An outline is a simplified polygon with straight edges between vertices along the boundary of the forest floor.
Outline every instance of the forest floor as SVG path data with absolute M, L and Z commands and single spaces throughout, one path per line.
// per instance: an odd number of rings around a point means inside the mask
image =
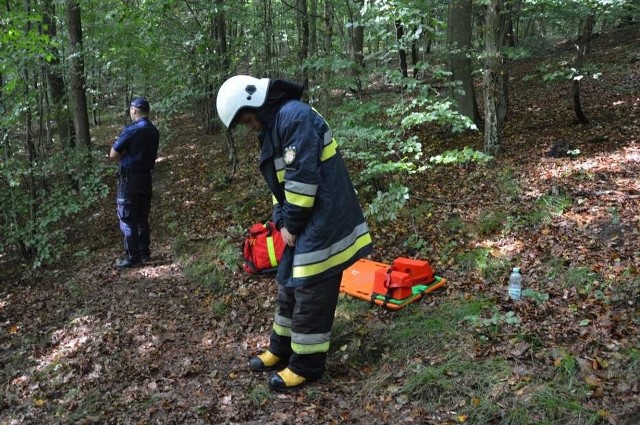
M 512 423 L 585 423 L 640 424 L 640 275 L 640 49 L 638 26 L 594 39 L 589 61 L 602 67 L 603 77 L 583 82 L 582 100 L 590 125 L 575 125 L 570 83 L 524 79 L 526 74 L 541 77 L 540 66 L 572 57 L 570 46 L 560 46 L 550 55 L 512 63 L 510 117 L 504 131 L 504 152 L 488 167 L 443 166 L 413 177 L 411 206 L 390 224 L 370 223 L 376 249 L 371 259 L 387 263 L 402 255 L 428 259 L 447 284 L 404 311 L 393 312 L 342 296 L 326 376 L 296 394 L 271 394 L 266 386 L 266 375 L 249 372 L 246 360 L 266 347 L 275 305 L 275 285 L 272 278 L 246 275 L 235 263 L 244 228 L 269 216 L 269 198 L 257 170 L 257 142 L 239 145 L 240 163 L 232 184 L 225 181 L 227 166 L 223 134 L 206 135 L 187 115 L 158 123 L 164 133 L 155 176 L 152 216 L 152 261 L 141 268 L 118 272 L 110 266 L 122 253 L 112 193 L 81 225 L 67 229 L 71 244 L 61 264 L 32 271 L 12 253 L 0 254 L 0 383 L 0 424 L 179 424 L 506 423 L 510 408 L 530 401 L 535 377 L 564 375 L 586 390 L 576 407 L 595 413 L 583 422 L 577 417 L 548 419 L 551 407 L 536 420 Z M 493 300 L 498 320 L 513 310 L 521 320 L 520 333 L 537 334 L 537 341 L 514 339 L 508 323 L 491 327 L 491 313 L 475 327 L 462 320 L 450 324 L 462 342 L 438 349 L 415 347 L 413 359 L 396 358 L 391 346 L 376 355 L 375 329 L 392 328 L 399 317 L 426 317 L 453 300 L 471 300 L 477 297 Z M 465 413 L 481 402 L 482 389 L 474 388 L 480 398 L 452 399 L 436 394 L 429 400 L 401 390 L 417 364 L 436 365 L 454 350 L 464 350 L 471 361 L 506 360 L 511 367 L 509 378 L 491 385 L 490 399 L 496 406 L 491 419 L 477 420 Z M 430 154 L 467 146 L 482 149 L 481 134 L 450 136 L 427 129 L 422 136 Z M 508 271 L 513 264 L 523 268 L 525 288 L 533 289 L 542 302 L 529 298 L 516 305 L 505 297 Z M 560 212 L 538 222 L 526 215 L 559 199 L 570 199 Z M 575 158 L 551 158 L 545 154 L 560 139 L 581 151 Z M 470 260 L 472 252 L 500 265 L 496 277 Z M 106 151 L 118 128 L 105 126 L 95 131 Z M 508 335 L 492 335 L 483 328 L 510 330 Z M 465 385 L 454 369 L 446 376 Z

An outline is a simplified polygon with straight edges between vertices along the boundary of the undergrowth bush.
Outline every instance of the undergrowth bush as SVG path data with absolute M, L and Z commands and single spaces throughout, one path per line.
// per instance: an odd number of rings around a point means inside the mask
M 66 219 L 85 219 L 79 215 L 94 205 L 108 194 L 109 186 L 103 182 L 109 171 L 100 153 L 95 151 L 89 156 L 78 151 L 59 153 L 30 163 L 15 156 L 0 163 L 0 239 L 0 252 L 11 246 L 18 247 L 22 255 L 36 267 L 56 261 L 61 254 L 65 237 L 63 224 Z
M 370 219 L 383 223 L 396 218 L 400 209 L 404 208 L 409 196 L 409 190 L 405 181 L 408 176 L 426 171 L 434 166 L 453 164 L 485 163 L 493 158 L 467 147 L 461 150 L 451 150 L 432 157 L 426 157 L 418 132 L 422 125 L 433 123 L 455 132 L 476 128 L 471 121 L 454 110 L 452 102 L 448 98 L 440 96 L 430 85 L 391 73 L 385 77 L 392 83 L 403 88 L 401 96 L 388 100 L 388 107 L 381 106 L 380 99 L 365 101 L 355 98 L 346 100 L 333 113 L 334 127 L 338 129 L 337 135 L 344 156 L 362 165 L 360 172 L 354 175 L 354 182 L 363 196 L 371 200 L 366 213 Z

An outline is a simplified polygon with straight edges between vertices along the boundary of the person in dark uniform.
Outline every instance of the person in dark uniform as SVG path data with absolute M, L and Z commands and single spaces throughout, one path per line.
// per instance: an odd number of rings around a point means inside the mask
M 152 177 L 151 172 L 156 161 L 159 144 L 159 132 L 148 117 L 150 106 L 148 100 L 142 97 L 136 97 L 130 102 L 129 113 L 132 123 L 124 129 L 112 146 L 109 157 L 113 160 L 119 160 L 117 192 L 117 213 L 119 221 L 119 226 L 124 236 L 125 256 L 115 262 L 114 267 L 119 268 L 137 267 L 150 259 L 150 239 L 149 216 L 152 192 Z
M 273 371 L 268 380 L 269 389 L 281 392 L 297 390 L 320 377 L 324 373 L 343 270 L 372 252 L 372 240 L 354 188 L 332 132 L 324 118 L 308 104 L 301 101 L 304 86 L 290 81 L 238 75 L 226 80 L 217 93 L 218 116 L 230 131 L 239 124 L 257 133 L 261 148 L 260 170 L 273 195 L 273 220 L 287 245 L 279 263 L 276 279 L 278 283 L 277 305 L 268 350 L 249 359 L 249 368 L 254 371 Z

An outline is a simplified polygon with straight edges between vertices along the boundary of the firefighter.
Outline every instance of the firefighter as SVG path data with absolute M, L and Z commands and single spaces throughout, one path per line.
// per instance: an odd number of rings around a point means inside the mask
M 117 212 L 120 229 L 124 236 L 125 257 L 115 262 L 114 267 L 122 269 L 140 266 L 150 258 L 150 232 L 148 219 L 151 205 L 152 187 L 152 180 L 151 171 L 154 167 L 159 145 L 159 132 L 149 119 L 150 104 L 146 98 L 137 97 L 132 100 L 128 109 L 132 124 L 124 129 L 112 146 L 109 157 L 113 160 L 119 160 L 117 192 Z
M 296 390 L 321 377 L 325 369 L 342 272 L 356 261 L 372 253 L 372 240 L 353 186 L 331 130 L 325 120 L 309 105 L 301 100 L 303 86 L 290 81 L 238 75 L 227 79 L 220 88 L 217 97 L 217 110 L 230 138 L 234 127 L 242 125 L 257 133 L 261 149 L 259 168 L 273 196 L 273 219 L 287 244 L 276 273 L 278 286 L 277 305 L 268 350 L 248 360 L 250 370 L 275 372 L 268 376 L 269 389 L 281 392 Z

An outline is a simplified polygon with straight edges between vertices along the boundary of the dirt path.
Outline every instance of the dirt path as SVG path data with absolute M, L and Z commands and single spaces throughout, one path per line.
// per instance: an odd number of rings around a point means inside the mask
M 327 375 L 304 391 L 289 396 L 269 393 L 265 375 L 250 373 L 245 361 L 267 344 L 276 291 L 271 278 L 253 278 L 224 265 L 219 239 L 227 237 L 231 248 L 240 246 L 242 228 L 269 215 L 268 194 L 256 171 L 256 142 L 239 141 L 240 168 L 231 187 L 227 182 L 223 139 L 205 135 L 189 118 L 181 117 L 162 124 L 162 146 L 155 176 L 152 216 L 152 262 L 142 268 L 121 272 L 111 269 L 122 245 L 111 195 L 85 219 L 84 228 L 69 228 L 70 248 L 59 265 L 32 272 L 8 255 L 0 256 L 0 321 L 0 424 L 393 424 L 400 423 L 457 424 L 463 400 L 416 400 L 398 390 L 410 372 L 402 369 L 407 359 L 393 359 L 377 347 L 376 330 L 394 325 L 393 314 L 363 305 L 352 318 L 341 319 L 332 345 Z M 565 350 L 576 363 L 575 376 L 585 381 L 591 393 L 581 406 L 598 413 L 601 423 L 636 425 L 640 383 L 625 371 L 637 369 L 637 360 L 624 358 L 623 351 L 637 356 L 640 252 L 638 222 L 640 157 L 637 95 L 639 70 L 606 74 L 612 83 L 592 85 L 586 92 L 594 125 L 581 127 L 571 124 L 572 110 L 561 82 L 551 90 L 546 83 L 525 82 L 524 76 L 536 72 L 535 63 L 520 63 L 512 74 L 514 99 L 511 119 L 505 129 L 505 152 L 496 167 L 445 167 L 414 177 L 411 208 L 397 221 L 383 226 L 370 223 L 376 244 L 375 260 L 388 261 L 411 250 L 410 237 L 416 235 L 432 264 L 448 279 L 447 287 L 419 307 L 426 318 L 439 301 L 483 297 L 495 300 L 496 315 L 505 312 L 503 276 L 484 276 L 468 254 L 486 252 L 486 261 L 517 258 L 527 272 L 527 286 L 549 297 L 548 302 L 524 304 L 517 312 L 524 324 L 518 332 L 536 342 L 535 353 L 515 353 L 508 333 L 484 344 L 467 322 L 452 324 L 461 337 L 471 341 L 465 354 L 478 361 L 495 359 L 510 362 L 516 381 L 502 382 L 486 396 L 499 415 L 537 390 L 535 386 L 558 373 L 556 351 Z M 424 133 L 427 155 L 465 146 L 482 147 L 477 135 L 449 139 Z M 530 215 L 555 191 L 573 199 L 564 213 L 536 223 Z M 544 154 L 559 137 L 578 145 L 582 153 L 576 160 L 548 158 Z M 439 364 L 441 353 L 421 346 L 412 362 Z M 498 231 L 483 230 L 487 213 L 495 214 Z M 553 272 L 582 271 L 573 283 Z M 195 272 L 223 268 L 224 279 Z M 530 368 L 530 376 L 519 376 L 523 366 Z M 624 90 L 610 84 L 625 83 Z
M 84 249 L 85 254 L 71 259 L 64 266 L 39 273 L 35 278 L 3 283 L 1 315 L 7 330 L 0 340 L 4 393 L 0 407 L 0 424 L 85 423 L 143 424 L 154 423 L 196 424 L 215 423 L 331 423 L 334 410 L 346 412 L 352 417 L 357 409 L 355 400 L 336 400 L 327 382 L 319 382 L 313 392 L 294 395 L 270 395 L 266 385 L 266 375 L 251 373 L 246 366 L 247 358 L 267 344 L 274 299 L 274 287 L 271 278 L 250 279 L 240 275 L 225 296 L 229 311 L 215 311 L 219 300 L 200 283 L 186 278 L 180 261 L 173 256 L 172 245 L 178 240 L 208 243 L 223 229 L 220 222 L 197 228 L 210 217 L 209 194 L 192 196 L 210 186 L 206 179 L 212 165 L 206 151 L 216 144 L 200 134 L 192 123 L 183 120 L 179 126 L 185 138 L 166 137 L 154 177 L 154 200 L 152 210 L 152 261 L 143 268 L 116 272 L 110 265 L 120 253 L 121 241 L 110 196 L 88 225 L 95 236 Z M 348 392 L 349 380 L 341 379 L 336 385 Z M 183 155 L 185 149 L 192 149 L 192 154 Z

